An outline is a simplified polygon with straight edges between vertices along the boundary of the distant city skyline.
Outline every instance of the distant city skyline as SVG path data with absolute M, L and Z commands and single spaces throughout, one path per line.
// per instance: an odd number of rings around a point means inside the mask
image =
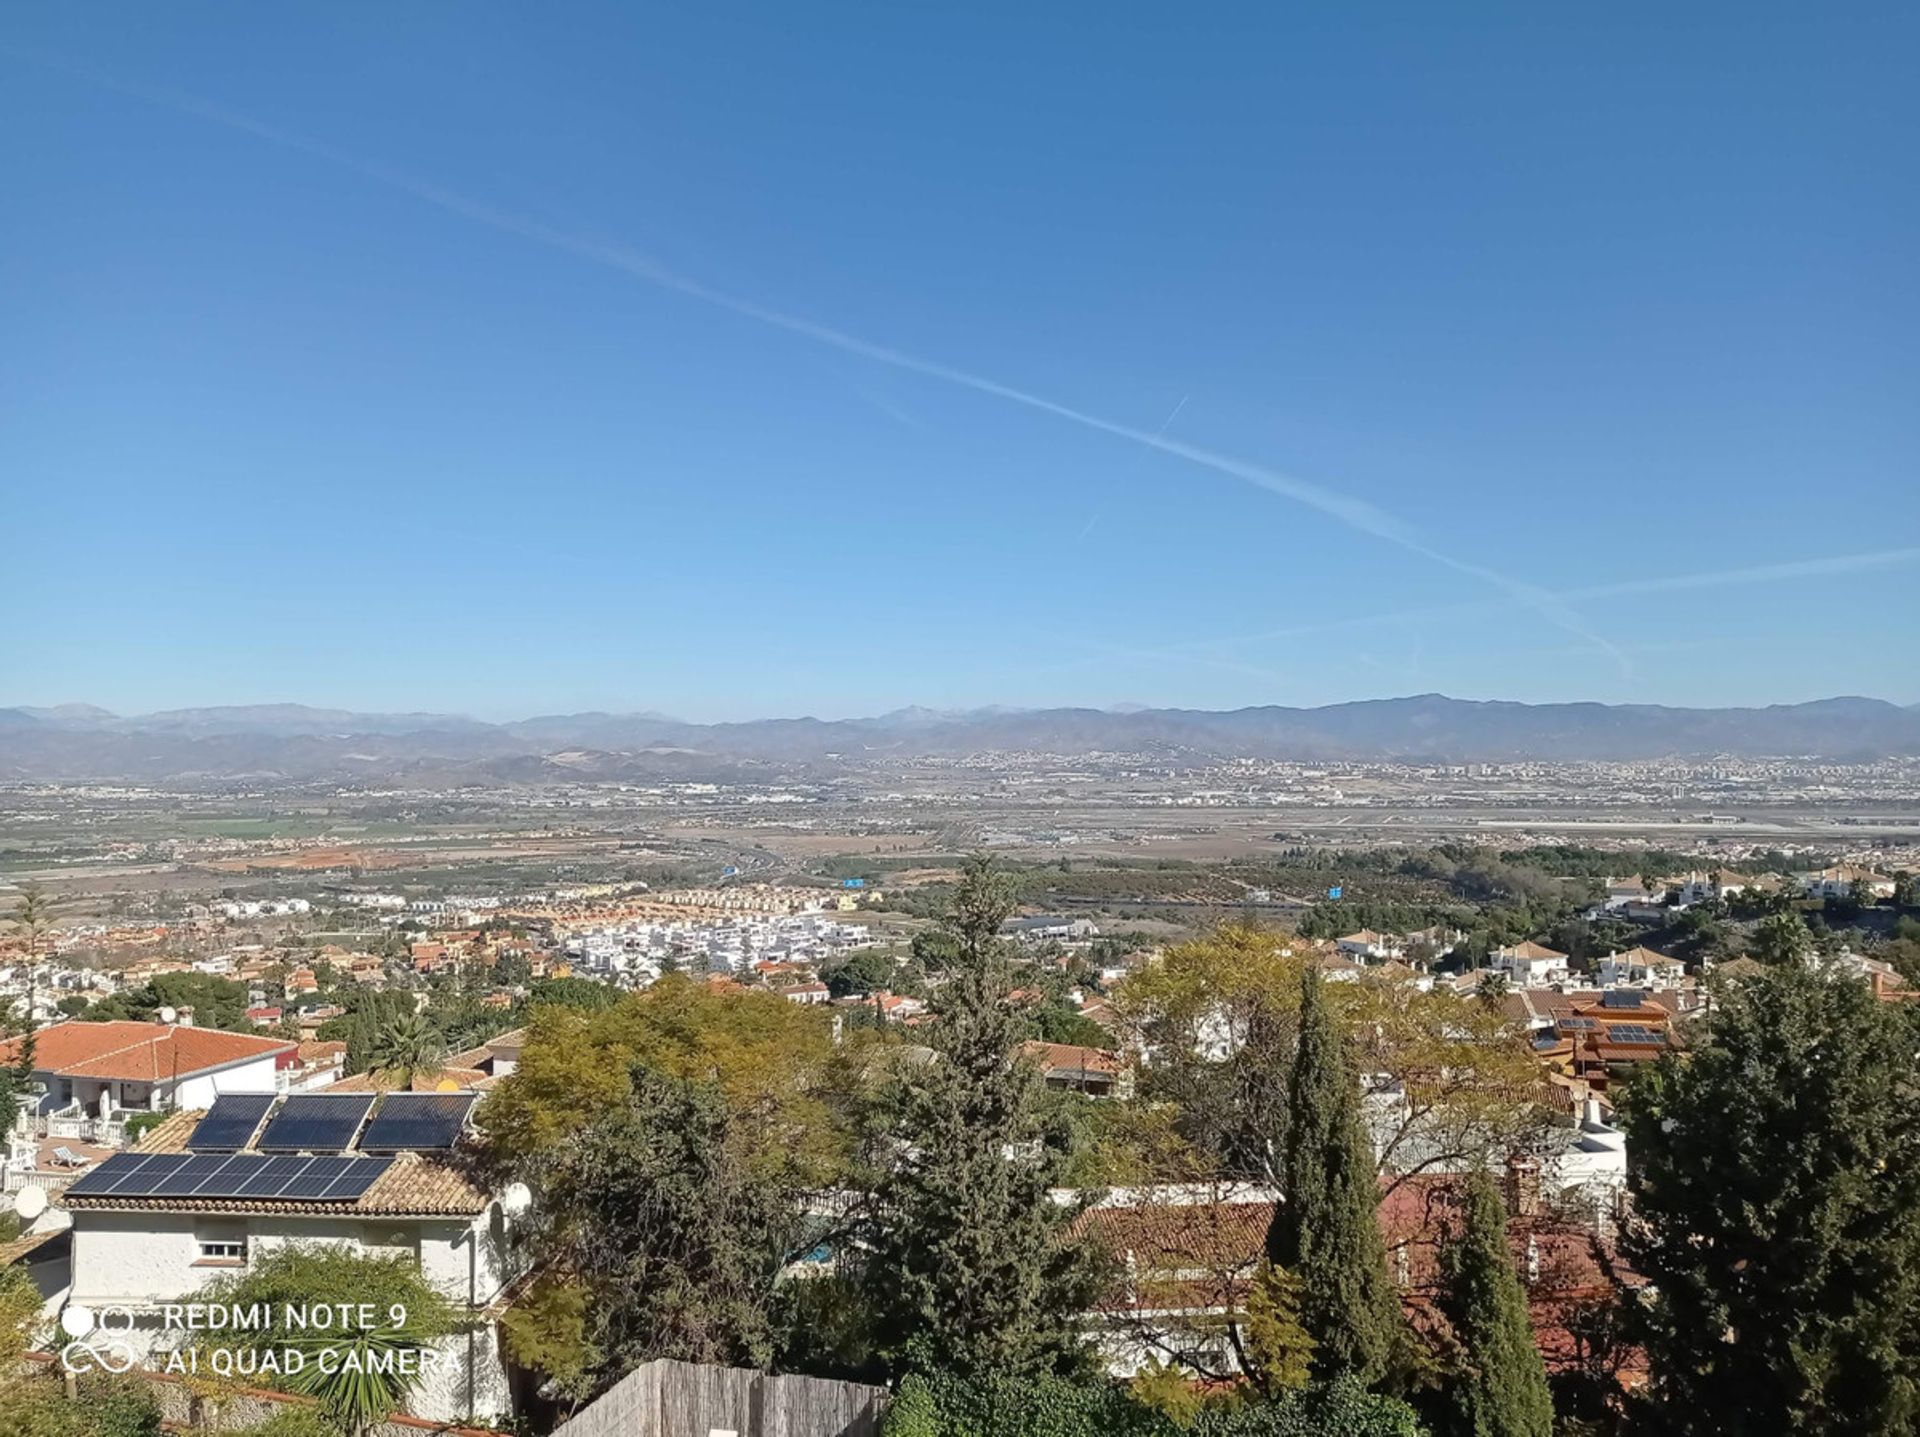
M 696 722 L 987 706 L 1301 707 L 1387 695 L 1737 707 L 1857 694 L 1920 702 L 1920 314 L 1915 11 L 1883 4 L 1832 16 L 1767 5 L 1547 13 L 1515 4 L 1461 13 L 1316 5 L 1182 17 L 1149 8 L 670 12 L 457 10 L 22 15 L 0 52 L 0 171 L 21 222 L 0 229 L 7 321 L 0 347 L 0 470 L 13 479 L 0 706 L 94 702 L 118 712 L 270 702 L 509 719 L 540 713 L 658 711 Z

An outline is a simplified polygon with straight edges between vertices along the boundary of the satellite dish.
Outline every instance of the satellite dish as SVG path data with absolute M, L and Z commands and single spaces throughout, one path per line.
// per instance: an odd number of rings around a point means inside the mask
M 157 1016 L 161 1023 L 167 1025 L 173 1025 L 177 1023 L 178 1015 L 174 1007 L 164 1006 L 158 1009 Z
M 30 1223 L 46 1212 L 48 1205 L 48 1198 L 44 1189 L 35 1185 L 29 1185 L 22 1188 L 14 1199 L 13 1208 L 16 1215 L 24 1222 Z

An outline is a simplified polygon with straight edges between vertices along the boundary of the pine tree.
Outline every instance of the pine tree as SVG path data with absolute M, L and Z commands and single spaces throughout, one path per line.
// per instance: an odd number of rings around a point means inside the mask
M 1792 1432 L 1903 1434 L 1920 1433 L 1920 1089 L 1914 1055 L 1920 1043 L 1920 1013 L 1908 1005 L 1876 1002 L 1864 983 L 1838 972 L 1791 963 L 1722 987 L 1705 1042 L 1635 1077 L 1627 1109 L 1635 1222 L 1623 1234 L 1624 1255 L 1651 1284 L 1651 1302 L 1632 1305 L 1650 1361 L 1652 1398 L 1673 1432 L 1743 1436 Z
M 1257 1269 L 1247 1296 L 1242 1342 L 1242 1361 L 1256 1387 L 1268 1397 L 1305 1386 L 1310 1378 L 1314 1342 L 1300 1322 L 1300 1283 L 1292 1274 L 1264 1259 Z
M 1441 1250 L 1441 1308 L 1462 1348 L 1462 1362 L 1446 1386 L 1452 1431 L 1460 1437 L 1552 1437 L 1553 1408 L 1542 1359 L 1533 1337 L 1526 1296 L 1515 1273 L 1506 1235 L 1506 1212 L 1490 1175 L 1479 1170 L 1468 1181 L 1465 1229 Z
M 1075 1212 L 1052 1201 L 1048 1191 L 1063 1179 L 1068 1136 L 1042 1119 L 1045 1083 L 1035 1067 L 1016 1058 L 1022 1033 L 1003 945 L 995 935 L 1013 907 L 1010 885 L 985 859 L 968 862 L 952 911 L 960 956 L 942 989 L 930 1035 L 937 1058 L 908 1070 L 895 1097 L 888 1169 L 878 1188 L 878 1224 L 867 1268 L 868 1286 L 897 1363 L 1012 1378 L 1034 1376 L 1072 1363 L 1079 1348 L 1078 1318 L 1094 1294 L 1099 1275 L 1067 1233 Z
M 1370 1385 L 1382 1381 L 1394 1360 L 1403 1334 L 1399 1304 L 1386 1268 L 1384 1244 L 1378 1223 L 1378 1186 L 1371 1146 L 1361 1119 L 1358 1081 L 1343 1036 L 1326 1004 L 1318 969 L 1309 965 L 1303 978 L 1298 1042 L 1290 1082 L 1283 1197 L 1275 1209 L 1267 1240 L 1268 1258 L 1294 1275 L 1301 1285 L 1300 1321 L 1315 1343 L 1313 1374 L 1318 1381 L 1349 1374 Z

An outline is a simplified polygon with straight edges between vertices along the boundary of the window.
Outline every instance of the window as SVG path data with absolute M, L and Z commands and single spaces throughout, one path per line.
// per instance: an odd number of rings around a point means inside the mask
M 197 1262 L 205 1264 L 244 1265 L 249 1254 L 246 1229 L 243 1224 L 220 1223 L 200 1226 L 196 1231 Z
M 411 1257 L 417 1265 L 420 1259 L 420 1233 L 417 1226 L 408 1225 L 391 1227 L 370 1226 L 363 1237 L 363 1246 L 376 1255 L 384 1256 L 405 1255 Z

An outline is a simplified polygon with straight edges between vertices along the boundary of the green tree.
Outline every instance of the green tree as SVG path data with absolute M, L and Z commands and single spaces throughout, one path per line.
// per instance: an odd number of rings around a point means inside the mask
M 192 1008 L 196 1026 L 243 1032 L 250 1027 L 246 1018 L 247 992 L 245 985 L 233 980 L 200 973 L 157 974 L 148 986 L 154 1012 L 163 1007 L 179 1010 Z M 148 995 L 142 995 L 143 1006 Z
M 1267 1240 L 1268 1259 L 1296 1276 L 1302 1288 L 1300 1320 L 1315 1343 L 1313 1370 L 1317 1380 L 1350 1375 L 1371 1386 L 1387 1376 L 1400 1351 L 1403 1319 L 1387 1270 L 1377 1211 L 1379 1190 L 1371 1146 L 1361 1119 L 1359 1083 L 1345 1039 L 1327 1005 L 1318 968 L 1308 964 L 1302 978 L 1298 1041 L 1289 1085 L 1283 1199 L 1276 1205 Z
M 317 1399 L 322 1411 L 351 1437 L 359 1437 L 403 1406 L 424 1375 L 420 1354 L 454 1331 L 458 1323 L 452 1307 L 411 1258 L 369 1256 L 329 1243 L 291 1243 L 256 1258 L 248 1271 L 226 1276 L 192 1294 L 191 1301 L 233 1306 L 264 1304 L 277 1315 L 293 1307 L 347 1304 L 376 1314 L 374 1326 L 299 1330 L 279 1325 L 218 1333 L 217 1340 L 225 1346 L 250 1345 L 276 1352 L 299 1350 L 306 1359 L 299 1372 L 284 1376 L 284 1389 Z M 333 1360 L 321 1359 L 332 1348 Z
M 51 908 L 43 890 L 35 882 L 22 884 L 12 920 L 23 938 L 26 950 L 28 978 L 23 1027 L 7 1080 L 0 1087 L 0 1115 L 10 1129 L 18 1101 L 26 1092 L 33 1079 L 37 1056 L 37 1016 L 35 1012 L 37 967 L 41 940 L 51 921 Z
M 877 1192 L 878 1223 L 866 1269 L 872 1301 L 892 1339 L 894 1360 L 910 1367 L 1025 1377 L 1072 1365 L 1081 1354 L 1078 1321 L 1101 1280 L 1097 1266 L 1068 1233 L 1075 1212 L 1048 1195 L 1064 1171 L 1070 1143 L 1064 1125 L 1047 1118 L 1044 1081 L 1035 1065 L 1014 1061 L 1023 1026 L 1013 1005 L 1007 953 L 995 935 L 1014 907 L 1011 884 L 988 858 L 967 861 L 949 918 L 959 955 L 941 991 L 930 1036 L 936 1056 L 928 1063 L 904 1066 L 891 1102 L 887 1149 L 891 1156 Z
M 1801 917 L 1795 913 L 1781 913 L 1768 916 L 1756 928 L 1753 941 L 1753 956 L 1759 961 L 1772 965 L 1782 965 L 1799 962 L 1813 952 L 1815 947 L 1813 935 Z
M 350 1075 L 364 1073 L 373 1065 L 381 1034 L 390 1023 L 405 1019 L 417 1011 L 413 994 L 398 990 L 355 989 L 345 996 L 346 1015 L 325 1022 L 317 1031 L 320 1039 L 346 1042 L 345 1071 Z
M 1441 1250 L 1441 1308 L 1459 1345 L 1459 1359 L 1445 1386 L 1452 1431 L 1460 1437 L 1552 1437 L 1553 1408 L 1542 1359 L 1533 1337 L 1527 1299 L 1516 1274 L 1506 1237 L 1506 1212 L 1491 1176 L 1481 1169 L 1469 1178 L 1464 1229 Z
M 1298 1278 L 1264 1258 L 1256 1271 L 1246 1302 L 1246 1317 L 1241 1340 L 1248 1374 L 1258 1388 L 1268 1396 L 1304 1387 L 1309 1380 L 1314 1341 L 1300 1321 L 1301 1290 Z
M 783 1268 L 797 1253 L 804 1216 L 805 1171 L 798 1162 L 765 1162 L 716 1083 L 666 1077 L 636 1066 L 626 1102 L 571 1142 L 553 1174 L 548 1220 L 554 1233 L 542 1246 L 541 1260 L 582 1294 L 575 1388 L 605 1386 L 639 1363 L 658 1358 L 765 1368 L 775 1352 L 775 1287 Z M 572 1355 L 562 1352 L 547 1358 L 564 1382 Z M 547 1304 L 566 1310 L 557 1294 Z
M 1625 1256 L 1650 1283 L 1650 1302 L 1633 1305 L 1651 1364 L 1651 1396 L 1670 1431 L 1743 1437 L 1790 1432 L 1909 1434 L 1920 1432 L 1920 1089 L 1915 1070 L 1916 1024 L 1912 1009 L 1876 1002 L 1862 982 L 1796 962 L 1721 988 L 1708 1036 L 1684 1060 L 1672 1055 L 1638 1075 L 1629 1092 L 1630 1191 L 1637 1219 L 1624 1233 Z
M 824 972 L 824 980 L 834 997 L 864 996 L 878 989 L 886 989 L 893 980 L 896 966 L 893 959 L 881 950 L 868 948 L 849 954 L 844 961 Z
M 381 1030 L 374 1044 L 371 1056 L 371 1069 L 397 1087 L 410 1088 L 417 1077 L 430 1076 L 440 1071 L 445 1054 L 444 1041 L 438 1029 L 421 1012 L 412 1012 L 389 1020 Z
M 570 976 L 537 980 L 532 986 L 530 1000 L 533 1005 L 555 1006 L 591 1011 L 601 1011 L 614 1008 L 621 995 L 609 985 L 589 979 Z
M 531 963 L 523 955 L 508 953 L 497 958 L 492 968 L 492 983 L 496 988 L 511 989 L 526 986 L 532 982 Z

